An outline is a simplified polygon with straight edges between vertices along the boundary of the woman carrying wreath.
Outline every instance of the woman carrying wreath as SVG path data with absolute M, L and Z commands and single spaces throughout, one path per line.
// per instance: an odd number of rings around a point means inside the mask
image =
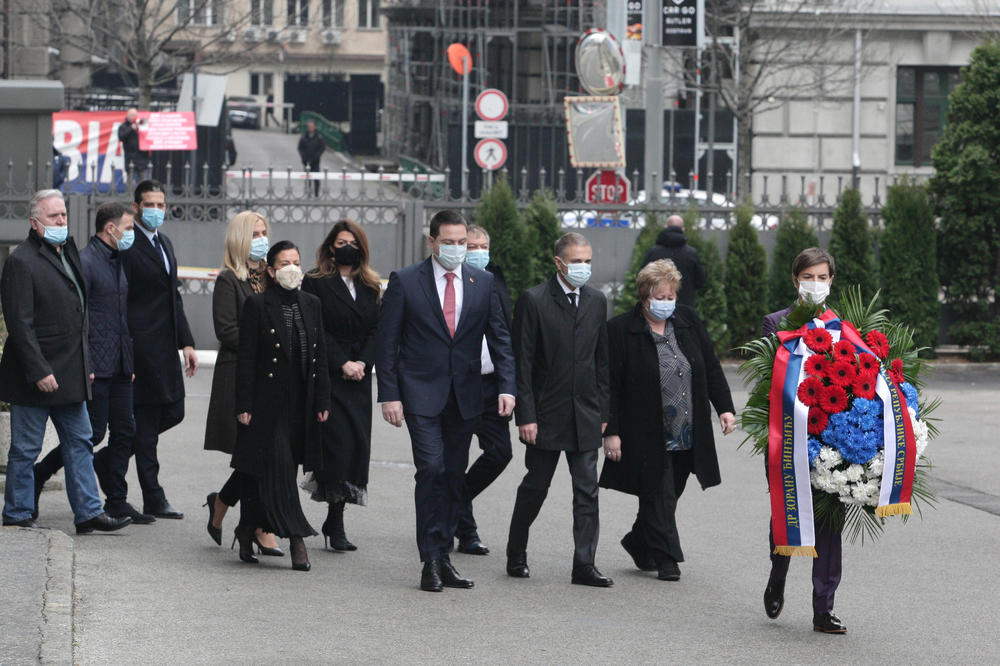
M 841 579 L 842 551 L 841 530 L 827 521 L 817 521 L 815 529 L 815 542 L 816 556 L 813 560 L 812 576 L 813 588 L 813 619 L 814 631 L 825 633 L 846 633 L 847 627 L 833 612 L 835 593 Z M 835 272 L 835 260 L 828 251 L 813 247 L 801 251 L 792 264 L 792 281 L 799 294 L 799 303 L 810 302 L 816 304 L 817 314 L 825 310 L 825 304 Z M 773 527 L 769 527 L 771 571 L 764 595 L 765 612 L 769 618 L 776 619 L 782 611 L 784 599 L 784 587 L 790 561 L 790 556 L 776 554 Z M 765 337 L 776 333 L 781 322 L 795 308 L 795 303 L 787 308 L 764 316 L 761 334 Z M 765 455 L 765 470 L 768 462 Z
M 639 497 L 639 511 L 631 530 L 620 542 L 641 571 L 657 571 L 659 580 L 677 581 L 681 577 L 678 563 L 684 560 L 676 526 L 675 509 L 689 476 L 693 472 L 704 490 L 721 482 L 712 426 L 711 407 L 717 411 L 723 435 L 735 429 L 734 407 L 728 384 L 706 329 L 693 308 L 676 303 L 681 275 L 671 260 L 658 260 L 645 266 L 636 278 L 639 301 L 633 310 L 608 322 L 610 385 L 610 418 L 604 433 L 605 462 L 599 485 Z

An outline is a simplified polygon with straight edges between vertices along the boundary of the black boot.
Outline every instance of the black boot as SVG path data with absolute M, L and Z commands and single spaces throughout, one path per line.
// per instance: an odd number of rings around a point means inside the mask
M 343 516 L 344 514 L 345 502 L 329 503 L 328 515 L 321 528 L 325 543 L 329 538 L 329 546 L 338 551 L 354 551 L 358 548 L 346 538 Z

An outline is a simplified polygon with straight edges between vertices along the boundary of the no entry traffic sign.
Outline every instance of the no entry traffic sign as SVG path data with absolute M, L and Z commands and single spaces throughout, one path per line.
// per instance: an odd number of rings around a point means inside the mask
M 477 114 L 482 120 L 489 121 L 498 121 L 503 119 L 507 114 L 509 106 L 508 99 L 504 93 L 497 89 L 486 89 L 477 96 L 475 103 L 475 109 Z
M 586 201 L 590 203 L 601 204 L 624 204 L 628 202 L 629 186 L 629 181 L 614 170 L 607 169 L 594 172 L 587 180 L 585 184 Z

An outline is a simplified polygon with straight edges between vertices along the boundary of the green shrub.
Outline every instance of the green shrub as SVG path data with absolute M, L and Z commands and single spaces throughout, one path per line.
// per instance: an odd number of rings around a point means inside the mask
M 767 311 L 767 260 L 766 253 L 751 222 L 753 211 L 749 205 L 741 204 L 735 209 L 736 223 L 730 230 L 726 262 L 725 285 L 727 301 L 729 344 L 734 346 L 741 345 L 760 336 L 761 322 Z
M 524 212 L 523 217 L 529 244 L 534 250 L 531 275 L 527 282 L 528 287 L 550 279 L 554 272 L 553 253 L 555 243 L 563 233 L 554 200 L 550 191 L 536 191 L 529 205 Z M 512 293 L 512 297 L 516 299 L 517 295 Z
M 647 210 L 644 214 L 645 225 L 636 238 L 632 254 L 632 259 L 630 267 L 626 274 L 622 288 L 615 302 L 614 313 L 618 315 L 631 310 L 637 301 L 637 289 L 636 282 L 638 273 L 642 268 L 645 255 L 654 244 L 658 235 L 663 228 L 663 224 L 656 213 Z
M 932 160 L 936 173 L 930 184 L 941 220 L 939 273 L 946 300 L 956 318 L 949 331 L 954 342 L 971 346 L 974 357 L 1000 354 L 1000 324 L 994 299 L 998 287 L 1000 255 L 1000 165 L 1000 125 L 997 121 L 1000 84 L 1000 41 L 993 40 L 976 48 L 971 55 L 969 66 L 962 70 L 962 82 L 949 97 L 948 123 L 932 152 Z
M 806 214 L 799 207 L 791 210 L 785 218 L 780 221 L 777 230 L 768 283 L 768 310 L 772 312 L 784 309 L 797 300 L 798 294 L 792 281 L 791 268 L 793 261 L 802 250 L 819 245 L 818 237 L 810 225 Z
M 717 355 L 721 357 L 729 354 L 729 339 L 727 317 L 727 299 L 724 278 L 724 264 L 716 243 L 703 237 L 697 223 L 698 216 L 696 212 L 685 216 L 685 227 L 688 244 L 698 251 L 706 279 L 705 285 L 695 293 L 696 310 L 704 323 L 713 342 Z
M 878 282 L 875 266 L 872 233 L 867 216 L 862 212 L 860 192 L 850 187 L 844 191 L 839 205 L 835 211 L 829 250 L 835 259 L 836 273 L 832 288 L 830 303 L 835 305 L 841 294 L 846 294 L 849 286 L 860 285 L 862 300 L 868 301 L 874 296 Z
M 906 180 L 889 188 L 884 210 L 885 231 L 881 240 L 879 262 L 882 279 L 881 290 L 883 304 L 896 320 L 906 322 L 914 331 L 914 343 L 919 347 L 929 347 L 932 352 L 937 343 L 939 315 L 938 291 L 939 287 L 936 263 L 936 232 L 932 205 L 926 187 Z
M 515 197 L 506 178 L 500 173 L 491 188 L 484 193 L 475 213 L 475 223 L 487 230 L 490 237 L 490 257 L 503 271 L 511 295 L 514 300 L 524 289 L 533 285 L 532 281 L 535 275 L 535 258 L 536 248 L 531 245 L 531 237 L 518 210 Z

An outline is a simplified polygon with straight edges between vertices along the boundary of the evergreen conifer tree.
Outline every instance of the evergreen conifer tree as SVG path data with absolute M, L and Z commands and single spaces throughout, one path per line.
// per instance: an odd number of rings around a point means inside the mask
M 835 304 L 840 294 L 845 293 L 849 286 L 860 285 L 862 298 L 867 301 L 874 296 L 878 282 L 874 258 L 873 237 L 868 218 L 862 211 L 860 191 L 850 188 L 843 192 L 841 202 L 835 211 L 829 249 L 835 260 L 836 273 L 831 292 L 830 304 Z
M 490 257 L 503 271 L 512 298 L 516 298 L 524 289 L 532 285 L 531 281 L 535 274 L 535 249 L 531 243 L 531 237 L 517 208 L 516 200 L 507 179 L 499 173 L 492 187 L 484 192 L 475 214 L 475 223 L 487 230 L 490 237 Z
M 554 274 L 553 253 L 555 243 L 563 233 L 561 227 L 557 210 L 550 191 L 544 190 L 535 192 L 529 205 L 524 212 L 524 222 L 530 245 L 534 249 L 532 271 L 526 286 L 532 286 L 547 280 Z
M 762 318 L 767 312 L 767 255 L 751 222 L 753 211 L 749 205 L 741 204 L 735 210 L 736 224 L 730 229 L 725 278 L 725 288 L 727 299 L 729 345 L 738 346 L 760 336 Z
M 643 261 L 648 251 L 654 245 L 658 235 L 663 228 L 663 224 L 656 213 L 647 210 L 644 215 L 645 225 L 636 238 L 635 244 L 633 249 L 631 265 L 625 276 L 623 287 L 615 302 L 614 314 L 619 314 L 629 311 L 637 301 L 637 276 L 643 265 Z
M 768 311 L 773 312 L 786 308 L 799 297 L 791 278 L 791 267 L 795 258 L 802 250 L 819 245 L 818 237 L 810 225 L 806 215 L 799 207 L 791 210 L 785 218 L 780 221 L 777 230 L 769 277 Z
M 717 245 L 712 239 L 704 237 L 698 226 L 698 212 L 689 212 L 685 216 L 685 233 L 689 245 L 698 251 L 706 279 L 705 285 L 696 292 L 695 300 L 697 312 L 705 325 L 713 342 L 717 356 L 722 357 L 729 354 L 729 339 L 727 317 L 727 299 L 724 278 L 724 265 Z

